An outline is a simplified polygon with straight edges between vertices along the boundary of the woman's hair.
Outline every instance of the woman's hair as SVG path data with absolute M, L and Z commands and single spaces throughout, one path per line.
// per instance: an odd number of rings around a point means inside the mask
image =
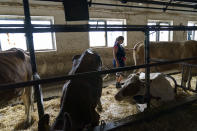
M 117 37 L 115 42 L 122 40 L 124 40 L 124 37 L 123 36 L 119 36 Z

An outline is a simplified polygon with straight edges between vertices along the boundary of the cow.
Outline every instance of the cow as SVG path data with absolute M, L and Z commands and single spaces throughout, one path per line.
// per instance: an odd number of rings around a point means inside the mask
M 177 42 L 150 42 L 150 58 L 153 59 L 169 60 L 173 60 L 187 58 L 197 56 L 197 41 L 191 40 L 187 41 Z M 133 58 L 136 66 L 137 65 L 141 65 L 145 63 L 144 60 L 144 45 L 143 43 L 139 43 L 135 45 L 133 49 Z M 151 72 L 163 72 L 173 70 L 178 70 L 178 71 L 182 70 L 180 64 L 168 64 L 170 65 L 166 65 L 151 67 Z M 183 73 L 183 86 L 185 87 L 187 82 L 190 82 L 191 78 L 188 77 L 189 73 L 189 68 L 186 68 Z M 186 63 L 191 64 L 197 64 L 197 60 L 193 60 L 189 61 L 184 62 Z M 135 70 L 135 73 L 145 72 L 145 70 L 143 69 L 137 69 L 139 70 Z M 192 69 L 192 75 L 196 74 L 197 69 Z
M 146 98 L 147 90 L 145 86 L 145 73 L 140 73 L 139 75 L 134 73 L 134 74 L 129 75 L 128 79 L 125 82 L 123 86 L 117 93 L 115 96 L 115 98 L 117 101 L 121 101 L 127 98 L 133 98 L 133 100 L 137 103 L 141 103 L 139 104 L 146 102 L 139 99 L 137 98 Z M 160 73 L 150 73 L 150 94 L 152 98 L 156 98 L 158 100 L 165 102 L 174 100 L 175 96 L 174 90 L 173 89 L 170 83 L 166 78 L 164 74 Z M 141 96 L 143 97 L 140 97 Z
M 31 80 L 32 76 L 31 66 L 30 59 L 29 55 L 26 53 L 21 49 L 15 48 L 8 49 L 10 50 L 0 52 L 0 84 L 8 84 L 12 83 L 23 82 Z M 25 88 L 15 88 L 4 90 L 0 90 L 0 108 L 2 108 L 7 105 L 12 104 L 16 102 L 18 98 L 22 99 L 25 107 L 25 111 L 26 117 L 25 126 L 28 126 L 31 122 L 31 112 L 33 108 L 33 88 L 31 87 L 27 87 Z
M 60 111 L 53 124 L 52 125 L 51 130 L 61 130 L 69 128 L 69 131 L 76 131 L 81 130 L 86 127 L 93 127 L 98 125 L 100 116 L 99 115 L 95 110 L 96 105 L 99 103 L 102 91 L 102 79 L 101 75 L 93 75 L 87 77 L 81 78 L 77 78 L 70 80 L 65 83 L 63 87 L 63 91 L 60 104 Z M 73 75 L 75 74 L 93 71 L 100 71 L 102 66 L 102 62 L 100 57 L 96 52 L 91 49 L 87 49 L 80 55 L 74 56 L 73 59 L 73 63 L 72 68 L 69 73 L 69 75 Z M 38 122 L 41 123 L 48 123 L 41 120 Z M 66 127 L 63 125 L 71 125 L 71 128 L 66 126 Z M 43 129 L 42 125 L 39 130 Z M 66 118 L 65 119 L 66 116 L 70 116 Z M 65 113 L 67 114 L 69 115 L 65 115 Z M 67 124 L 70 123 L 72 124 Z

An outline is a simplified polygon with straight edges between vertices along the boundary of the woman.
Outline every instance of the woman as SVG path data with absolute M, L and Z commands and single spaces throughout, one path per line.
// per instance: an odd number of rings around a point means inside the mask
M 119 36 L 118 38 L 117 36 L 113 49 L 113 59 L 114 57 L 113 62 L 113 66 L 116 67 L 124 67 L 125 65 L 125 61 L 126 59 L 125 54 L 125 50 L 121 44 L 123 43 L 124 39 L 124 37 L 123 36 Z M 116 75 L 116 88 L 121 88 L 121 83 L 120 83 L 123 78 L 123 73 L 121 72 L 117 72 Z

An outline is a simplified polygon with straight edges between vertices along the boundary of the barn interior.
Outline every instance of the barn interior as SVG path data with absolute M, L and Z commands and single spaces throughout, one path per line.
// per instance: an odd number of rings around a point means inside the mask
M 113 47 L 116 37 L 120 35 L 124 36 L 124 47 L 132 49 L 138 42 L 144 42 L 146 37 L 145 32 L 137 30 L 137 26 L 141 28 L 147 25 L 173 26 L 177 29 L 171 30 L 151 31 L 149 41 L 176 41 L 197 40 L 196 26 L 197 22 L 196 8 L 197 0 L 98 0 L 92 0 L 88 1 L 88 20 L 67 20 L 65 15 L 67 13 L 62 0 L 0 0 L 0 25 L 2 29 L 0 31 L 0 50 L 3 51 L 13 47 L 21 48 L 28 51 L 25 39 L 25 33 L 14 33 L 17 29 L 14 31 L 10 28 L 6 30 L 12 24 L 24 24 L 25 14 L 24 3 L 29 1 L 29 7 L 32 24 L 38 24 L 45 26 L 54 27 L 43 33 L 34 32 L 33 41 L 35 53 L 35 62 L 37 66 L 37 72 L 41 79 L 45 79 L 58 77 L 67 76 L 72 67 L 72 60 L 73 56 L 81 54 L 86 49 L 91 48 L 97 52 L 101 56 L 103 64 L 102 70 L 109 70 L 114 68 L 112 63 L 113 57 Z M 99 113 L 101 117 L 100 121 L 100 125 L 93 130 L 99 130 L 103 126 L 103 122 L 107 124 L 102 130 L 149 130 L 153 131 L 164 130 L 194 130 L 197 128 L 194 122 L 197 118 L 194 118 L 196 111 L 196 102 L 191 97 L 196 94 L 192 92 L 187 93 L 181 89 L 178 89 L 177 98 L 178 102 L 182 102 L 182 98 L 191 98 L 193 103 L 180 111 L 174 111 L 174 114 L 170 114 L 159 117 L 150 122 L 144 120 L 142 125 L 138 124 L 134 125 L 128 124 L 127 119 L 133 121 L 134 117 L 138 118 L 140 113 L 135 104 L 131 103 L 131 100 L 119 102 L 114 99 L 114 95 L 119 91 L 115 87 L 115 72 L 112 71 L 110 75 L 103 81 L 103 90 L 101 100 L 103 111 Z M 0 110 L 0 130 L 24 130 L 37 131 L 37 124 L 39 119 L 37 106 L 36 102 L 34 103 L 33 122 L 31 126 L 25 129 L 23 128 L 24 116 L 24 107 L 19 101 L 19 104 L 6 106 Z M 58 80 L 60 81 L 41 84 L 41 88 L 44 100 L 43 106 L 46 113 L 50 114 L 50 123 L 51 125 L 59 112 L 60 100 L 62 93 L 62 88 L 67 80 Z M 78 31 L 73 30 L 78 26 L 87 25 L 87 24 L 100 26 L 119 25 L 126 25 L 126 29 L 121 30 L 109 31 L 105 28 L 101 31 L 97 30 L 99 27 L 92 31 Z M 133 72 L 132 66 L 135 65 L 133 58 L 133 49 L 126 51 L 126 66 L 132 67 L 128 71 L 124 70 L 125 75 L 124 80 L 126 80 L 128 75 Z M 181 74 L 173 76 L 180 85 L 181 82 Z M 152 107 L 160 107 L 161 103 L 153 101 Z M 195 90 L 196 82 L 195 77 L 192 80 L 192 89 Z M 144 114 L 151 114 L 151 112 L 144 112 Z M 80 12 L 76 11 L 79 16 L 81 16 Z M 107 73 L 103 73 L 102 76 L 106 76 Z M 173 81 L 170 81 L 174 88 Z M 4 24 L 9 24 L 7 28 Z M 171 123 L 176 123 L 173 127 Z M 188 120 L 184 120 L 185 116 Z M 69 26 L 72 28 L 67 28 Z

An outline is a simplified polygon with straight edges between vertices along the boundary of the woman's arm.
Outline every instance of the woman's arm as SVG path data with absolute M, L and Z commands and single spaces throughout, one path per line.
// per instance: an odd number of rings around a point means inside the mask
M 118 48 L 114 47 L 113 48 L 113 56 L 116 62 L 116 67 L 119 67 L 119 65 L 116 54 L 117 54 Z

